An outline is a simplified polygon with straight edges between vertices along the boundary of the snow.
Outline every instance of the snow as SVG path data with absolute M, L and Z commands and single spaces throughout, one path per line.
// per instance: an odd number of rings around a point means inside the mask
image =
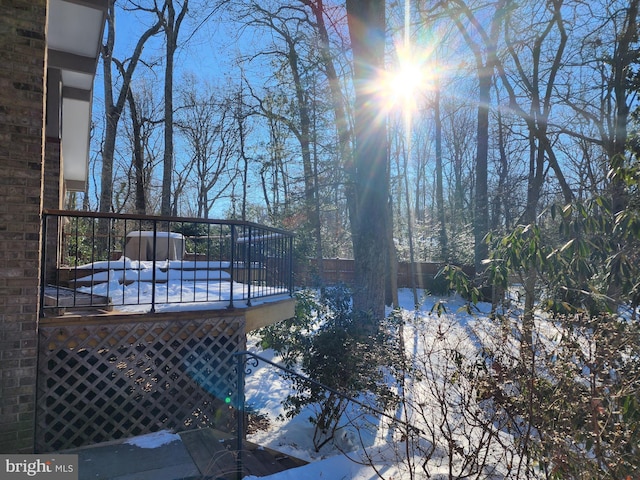
M 153 433 L 131 438 L 124 443 L 126 444 L 136 446 L 140 448 L 149 449 L 157 448 L 163 445 L 171 443 L 175 441 L 182 441 L 179 435 L 170 432 L 166 430 L 161 430 Z
M 97 262 L 77 267 L 77 272 L 101 270 L 76 279 L 91 285 L 77 288 L 78 292 L 109 297 L 119 311 L 131 313 L 147 313 L 154 302 L 156 312 L 166 312 L 184 310 L 199 310 L 222 309 L 228 307 L 230 299 L 234 298 L 234 307 L 242 308 L 246 306 L 249 288 L 246 284 L 230 281 L 232 277 L 229 273 L 220 269 L 231 267 L 229 262 L 168 260 L 155 262 L 131 260 L 125 256 L 118 260 Z M 252 288 L 253 295 L 258 290 L 262 297 L 252 299 L 252 305 L 289 298 L 289 293 L 286 288 L 257 286 Z
M 315 480 L 321 479 L 334 480 L 346 479 L 353 480 L 371 480 L 380 478 L 371 467 L 359 465 L 350 459 L 343 455 L 336 455 L 325 460 L 275 474 L 263 477 L 248 476 L 243 480 L 254 480 L 259 478 L 262 480 Z M 389 467 L 383 467 L 383 469 L 389 472 Z
M 249 435 L 248 439 L 255 443 L 310 462 L 308 465 L 262 478 L 266 480 L 339 479 L 369 480 L 381 478 L 376 470 L 388 479 L 400 480 L 412 478 L 403 463 L 397 460 L 403 455 L 395 450 L 401 442 L 388 441 L 395 436 L 393 429 L 386 426 L 389 422 L 353 408 L 348 411 L 349 417 L 358 418 L 358 427 L 346 425 L 337 439 L 316 452 L 312 442 L 313 426 L 308 419 L 312 412 L 308 409 L 291 419 L 285 418 L 282 402 L 290 391 L 289 383 L 267 364 L 259 364 L 246 376 L 246 401 L 249 409 L 266 415 L 270 421 L 269 428 Z M 446 383 L 446 370 L 454 367 L 439 355 L 441 349 L 454 347 L 459 351 L 468 352 L 471 358 L 477 349 L 475 330 L 484 324 L 483 319 L 490 309 L 489 304 L 480 304 L 476 316 L 463 311 L 464 301 L 458 297 L 424 297 L 418 311 L 414 310 L 412 293 L 408 290 L 400 290 L 400 302 L 406 315 L 414 318 L 413 326 L 405 336 L 407 350 L 416 354 L 428 352 L 427 358 L 434 363 L 429 366 L 434 375 L 440 375 L 433 383 L 442 387 L 438 394 L 453 396 L 460 394 L 459 389 L 465 387 Z M 441 400 L 430 389 L 413 387 L 414 400 L 430 406 L 434 424 L 443 422 L 442 411 L 436 403 Z M 432 459 L 430 473 L 432 478 L 449 478 L 447 467 L 447 452 L 436 450 Z M 262 351 L 258 346 L 258 337 L 249 337 L 248 344 L 253 353 L 278 363 L 278 357 L 271 351 Z M 460 434 L 461 440 L 479 438 L 480 434 L 468 429 Z M 447 312 L 439 318 L 432 311 L 437 302 L 444 304 Z M 453 429 L 464 428 L 456 416 L 447 419 Z M 258 477 L 246 477 L 245 480 L 253 480 Z M 502 438 L 506 445 L 510 438 Z M 491 478 L 490 472 L 485 478 Z
M 79 270 L 122 270 L 126 269 L 133 270 L 139 270 L 152 269 L 155 262 L 147 260 L 142 261 L 138 260 L 133 260 L 127 257 L 122 257 L 118 260 L 100 261 L 74 267 Z M 155 268 L 163 270 L 172 269 L 182 269 L 186 270 L 195 269 L 227 269 L 231 266 L 230 262 L 223 261 L 163 260 L 157 260 L 155 263 Z
M 382 419 L 356 406 L 350 406 L 335 440 L 316 451 L 313 444 L 313 426 L 308 419 L 315 413 L 309 406 L 294 418 L 287 418 L 283 403 L 291 391 L 291 385 L 274 367 L 264 363 L 249 367 L 245 391 L 247 408 L 269 418 L 268 428 L 247 435 L 249 441 L 307 461 L 308 465 L 262 478 L 267 480 L 336 479 L 366 480 L 380 478 L 399 480 L 414 478 L 407 470 L 406 459 L 398 434 L 387 419 Z M 493 323 L 485 321 L 491 305 L 481 303 L 472 315 L 463 308 L 466 304 L 460 297 L 421 297 L 419 309 L 415 309 L 412 292 L 406 289 L 399 292 L 403 315 L 409 320 L 404 335 L 406 351 L 425 364 L 419 366 L 430 375 L 429 382 L 412 382 L 412 402 L 422 404 L 427 413 L 418 418 L 412 418 L 400 408 L 391 414 L 412 424 L 428 422 L 449 428 L 455 441 L 481 444 L 483 431 L 464 423 L 462 412 L 443 412 L 442 402 L 450 401 L 453 406 L 461 399 L 470 395 L 468 386 L 463 380 L 453 384 L 450 378 L 455 367 L 443 352 L 454 349 L 471 359 L 475 357 L 480 342 L 501 341 Z M 231 282 L 171 282 L 172 276 L 165 273 L 169 281 L 164 284 L 156 284 L 156 311 L 163 311 L 219 307 L 226 308 L 231 292 Z M 105 282 L 86 289 L 98 294 L 107 295 L 124 304 L 119 310 L 144 311 L 149 305 L 134 305 L 150 298 L 152 285 L 147 282 L 122 283 L 123 273 L 111 269 L 104 278 Z M 451 453 L 439 446 L 433 448 L 429 471 L 431 478 L 447 478 Z M 177 435 L 164 431 L 132 439 L 126 443 L 144 448 L 153 448 L 180 439 Z M 247 343 L 252 352 L 276 363 L 280 360 L 274 352 L 260 350 L 258 336 L 249 336 Z M 246 292 L 246 285 L 233 282 L 233 295 L 240 307 Z M 442 444 L 441 439 L 434 436 L 435 428 L 431 437 L 421 440 L 426 446 Z M 512 440 L 501 433 L 497 433 L 501 445 L 509 445 Z M 143 270 L 131 270 L 126 273 L 140 274 L 151 266 L 136 262 Z M 494 455 L 496 466 L 502 459 L 499 452 Z M 494 460 L 493 452 L 487 451 L 487 458 Z M 490 472 L 483 478 L 492 478 L 496 472 Z M 206 303 L 170 303 L 190 301 Z M 435 311 L 444 312 L 439 317 Z M 249 476 L 245 480 L 257 478 Z
M 356 480 L 371 480 L 381 478 L 400 480 L 412 478 L 402 460 L 402 443 L 398 439 L 398 433 L 388 426 L 390 422 L 356 406 L 349 407 L 345 416 L 346 420 L 335 440 L 316 451 L 313 444 L 313 426 L 308 419 L 314 412 L 309 406 L 294 418 L 286 418 L 283 402 L 291 391 L 291 385 L 274 367 L 262 362 L 256 366 L 250 365 L 246 380 L 245 395 L 248 410 L 264 415 L 269 419 L 268 428 L 248 434 L 248 441 L 309 462 L 307 465 L 261 478 L 265 480 L 343 479 Z M 447 368 L 452 368 L 440 354 L 443 348 L 454 347 L 460 351 L 476 352 L 478 335 L 489 337 L 493 335 L 483 321 L 490 306 L 481 304 L 476 315 L 468 314 L 461 307 L 466 303 L 458 297 L 423 297 L 418 311 L 413 308 L 413 296 L 409 290 L 401 290 L 400 299 L 405 315 L 414 319 L 405 335 L 407 350 L 417 355 L 428 352 L 427 358 L 431 360 L 432 383 L 442 387 L 438 394 L 454 396 L 466 386 L 446 383 Z M 435 423 L 449 422 L 452 429 L 465 428 L 455 414 L 445 420 L 437 403 L 440 399 L 431 390 L 413 387 L 414 400 L 424 403 Z M 126 443 L 143 448 L 154 448 L 181 439 L 178 435 L 164 431 L 131 439 Z M 448 478 L 448 453 L 438 446 L 434 451 L 429 472 L 432 478 Z M 276 363 L 280 360 L 271 350 L 264 351 L 258 347 L 259 337 L 250 334 L 247 347 L 254 353 Z M 460 441 L 481 440 L 478 433 L 468 430 L 460 431 Z M 446 313 L 439 317 L 434 313 L 436 304 L 444 305 Z M 402 419 L 403 411 L 390 413 Z M 169 283 L 163 287 L 170 291 L 174 287 Z M 255 480 L 259 477 L 247 476 L 244 480 Z M 504 438 L 503 443 L 508 444 L 510 438 Z M 408 418 L 410 423 L 421 420 Z

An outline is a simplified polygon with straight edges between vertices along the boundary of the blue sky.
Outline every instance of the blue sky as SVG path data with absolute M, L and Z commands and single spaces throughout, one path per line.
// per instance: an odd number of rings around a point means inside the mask
M 224 86 L 230 81 L 237 83 L 240 76 L 240 70 L 235 61 L 242 53 L 242 43 L 247 42 L 245 46 L 249 46 L 253 38 L 237 40 L 233 25 L 225 20 L 219 13 L 211 15 L 211 7 L 195 5 L 190 1 L 190 10 L 182 25 L 179 37 L 179 47 L 175 57 L 175 84 L 177 89 L 183 82 L 184 75 L 191 75 L 214 86 Z M 133 12 L 117 8 L 116 13 L 116 37 L 114 57 L 121 60 L 130 56 L 140 36 L 154 22 L 154 17 L 146 12 Z M 161 32 L 147 42 L 142 55 L 144 62 L 138 65 L 134 74 L 134 86 L 143 79 L 157 87 L 157 101 L 161 101 L 164 70 L 163 60 L 165 55 L 164 36 Z M 99 127 L 104 123 L 104 92 L 102 68 L 102 61 L 100 60 L 94 86 L 94 122 Z M 90 174 L 91 202 L 95 204 L 99 185 L 100 164 L 96 164 Z M 92 148 L 92 157 L 96 158 L 99 152 L 101 132 L 96 131 Z M 221 202 L 213 216 L 223 216 L 229 202 Z M 175 155 L 179 163 L 182 150 L 179 137 L 176 135 Z M 123 136 L 122 125 L 126 120 L 125 114 L 121 119 L 119 135 Z M 156 167 L 156 177 L 161 175 L 161 167 Z M 119 90 L 115 90 L 113 94 L 118 95 Z M 259 193 L 259 189 L 255 188 L 254 193 Z

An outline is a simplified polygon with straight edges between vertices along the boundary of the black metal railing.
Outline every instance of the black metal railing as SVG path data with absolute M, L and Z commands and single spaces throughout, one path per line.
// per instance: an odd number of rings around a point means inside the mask
M 174 304 L 185 310 L 189 304 L 200 309 L 204 303 L 234 307 L 240 302 L 250 306 L 253 300 L 293 293 L 293 233 L 249 222 L 172 217 L 95 213 L 74 211 L 44 210 L 43 215 L 43 236 L 41 292 L 41 314 L 50 309 L 89 307 L 108 307 L 131 312 L 167 310 Z

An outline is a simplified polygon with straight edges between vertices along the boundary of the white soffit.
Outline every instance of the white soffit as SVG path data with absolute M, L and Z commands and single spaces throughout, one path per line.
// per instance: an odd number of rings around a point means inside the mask
M 86 182 L 88 173 L 88 154 L 90 131 L 90 103 L 85 101 L 68 98 L 63 98 L 62 116 L 63 120 L 62 129 L 62 138 L 61 143 L 63 147 L 63 176 L 65 180 L 70 181 L 74 184 L 78 182 Z
M 92 58 L 97 58 L 102 37 L 107 1 L 80 2 L 57 0 L 50 0 L 48 36 L 48 45 L 50 49 L 58 50 L 81 56 Z
M 49 19 L 47 39 L 49 66 L 60 70 L 62 82 L 62 136 L 61 141 L 64 178 L 68 185 L 74 185 L 74 189 L 80 189 L 86 183 L 88 171 L 89 137 L 91 121 L 91 100 L 96 67 L 101 45 L 108 4 L 108 0 L 49 0 Z

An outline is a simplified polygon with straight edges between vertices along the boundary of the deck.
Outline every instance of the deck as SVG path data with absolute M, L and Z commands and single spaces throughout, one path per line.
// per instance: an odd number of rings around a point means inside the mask
M 107 214 L 56 210 L 44 210 L 43 217 L 44 246 L 42 264 L 41 317 L 78 308 L 86 311 L 90 308 L 136 313 L 165 311 L 168 305 L 177 305 L 182 310 L 244 306 L 248 307 L 267 298 L 293 294 L 293 233 L 245 221 Z
M 46 209 L 43 213 L 43 240 L 40 315 L 38 334 L 38 364 L 35 450 L 39 452 L 61 451 L 139 435 L 162 428 L 177 431 L 211 429 L 233 431 L 243 387 L 236 382 L 236 354 L 246 349 L 246 332 L 294 316 L 293 279 L 293 233 L 245 221 L 107 214 Z

